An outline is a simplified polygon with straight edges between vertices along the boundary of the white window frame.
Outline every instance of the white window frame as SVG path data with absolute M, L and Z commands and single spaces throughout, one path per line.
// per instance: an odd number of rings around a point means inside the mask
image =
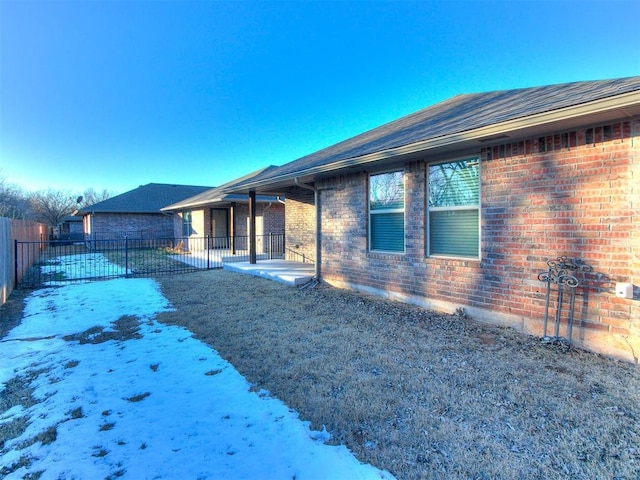
M 367 201 L 368 223 L 368 251 L 374 253 L 382 253 L 389 254 L 404 255 L 406 251 L 406 177 L 404 168 L 388 170 L 370 173 L 367 179 Z M 402 250 L 390 250 L 374 249 L 373 247 L 371 227 L 372 227 L 371 215 L 386 214 L 390 213 L 402 213 L 403 217 L 403 236 Z M 388 174 L 393 174 L 396 173 L 401 173 L 402 177 L 403 195 L 402 203 L 404 204 L 402 208 L 375 209 L 371 209 L 371 177 Z
M 191 236 L 193 232 L 192 223 L 192 212 L 190 211 L 183 211 L 182 214 L 182 235 L 183 237 L 187 237 Z M 188 233 L 184 233 L 187 232 L 188 230 Z
M 428 163 L 426 171 L 426 197 L 425 201 L 426 207 L 426 257 L 459 259 L 481 261 L 482 245 L 481 229 L 482 221 L 482 180 L 482 163 L 479 155 Z M 475 205 L 433 207 L 429 205 L 430 193 L 430 168 L 436 165 L 460 162 L 465 160 L 470 161 L 476 161 L 478 165 L 478 203 Z M 478 249 L 477 256 L 461 256 L 450 254 L 431 253 L 431 211 L 435 212 L 440 211 L 478 211 L 478 230 L 477 234 L 478 242 Z

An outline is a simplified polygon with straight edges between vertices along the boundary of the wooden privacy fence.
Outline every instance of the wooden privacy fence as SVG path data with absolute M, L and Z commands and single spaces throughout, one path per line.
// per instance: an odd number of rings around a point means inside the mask
M 30 221 L 9 219 L 9 218 L 0 217 L 0 305 L 4 304 L 12 291 L 15 287 L 14 280 L 15 282 L 16 271 L 19 282 L 38 257 L 39 250 L 44 247 L 47 240 L 48 228 L 43 224 Z M 35 250 L 32 255 L 21 256 L 16 264 L 14 245 L 16 240 L 30 242 L 35 242 L 32 248 Z

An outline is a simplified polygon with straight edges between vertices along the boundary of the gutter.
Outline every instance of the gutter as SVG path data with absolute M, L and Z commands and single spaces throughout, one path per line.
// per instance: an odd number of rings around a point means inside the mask
M 279 195 L 276 195 L 275 198 L 276 199 L 275 203 L 280 203 L 278 204 L 286 205 L 285 201 L 282 199 L 281 199 Z M 267 206 L 262 209 L 265 210 L 266 210 L 272 206 L 274 202 L 273 201 L 269 201 Z
M 227 200 L 224 196 L 220 196 L 212 199 L 200 200 L 195 202 L 187 203 L 183 203 L 179 202 L 159 209 L 163 212 L 176 212 L 188 209 L 206 208 L 212 205 L 222 203 L 227 203 L 231 201 Z M 268 203 L 272 205 L 273 201 L 261 200 L 259 202 L 257 198 L 256 203 Z M 276 196 L 276 201 L 281 203 L 285 203 Z M 241 200 L 230 200 L 232 201 L 239 201 Z M 275 196 L 273 195 L 265 195 L 268 196 Z
M 161 211 L 175 212 L 187 209 L 194 209 L 199 207 L 204 208 L 210 204 L 225 201 L 220 197 L 215 197 L 217 198 L 200 201 L 189 203 L 184 203 L 178 202 L 174 204 L 162 208 Z
M 314 192 L 314 199 L 316 222 L 314 235 L 315 247 L 315 252 L 314 275 L 313 280 L 317 282 L 320 278 L 320 261 L 321 257 L 320 238 L 320 219 L 319 196 L 319 190 L 316 188 L 300 182 L 297 176 L 294 179 L 294 184 L 299 187 L 305 189 L 310 190 Z

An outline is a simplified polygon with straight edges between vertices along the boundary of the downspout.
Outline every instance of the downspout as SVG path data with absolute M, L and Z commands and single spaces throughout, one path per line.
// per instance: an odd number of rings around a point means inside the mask
M 285 201 L 280 198 L 280 196 L 276 196 L 276 202 L 284 205 L 286 204 Z M 273 205 L 274 202 L 273 201 L 269 201 L 267 206 L 265 207 L 263 207 L 263 211 L 269 208 Z M 310 186 L 309 188 L 311 188 Z
M 314 277 L 316 281 L 320 279 L 320 261 L 321 257 L 320 238 L 320 219 L 319 196 L 319 190 L 316 188 L 299 182 L 298 177 L 294 177 L 294 182 L 296 186 L 309 190 L 314 191 L 314 200 L 316 221 L 315 230 L 315 254 Z

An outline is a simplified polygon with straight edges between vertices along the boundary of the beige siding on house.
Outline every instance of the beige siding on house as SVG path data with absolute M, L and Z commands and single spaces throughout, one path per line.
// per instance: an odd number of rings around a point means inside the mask
M 285 206 L 279 202 L 274 202 L 270 203 L 259 203 L 256 208 L 256 224 L 259 226 L 257 235 L 281 234 L 285 231 Z M 192 214 L 192 222 L 193 232 L 191 237 L 196 238 L 206 237 L 208 235 L 212 235 L 212 229 L 211 208 L 230 209 L 230 205 L 226 205 L 209 207 L 191 210 Z M 248 205 L 245 203 L 237 203 L 235 206 L 235 214 L 234 233 L 236 237 L 246 237 L 248 234 Z M 182 222 L 183 212 L 179 212 L 174 215 L 173 226 L 174 235 L 177 239 L 182 237 Z M 246 240 L 240 243 L 246 245 Z M 231 218 L 230 212 L 228 217 Z

